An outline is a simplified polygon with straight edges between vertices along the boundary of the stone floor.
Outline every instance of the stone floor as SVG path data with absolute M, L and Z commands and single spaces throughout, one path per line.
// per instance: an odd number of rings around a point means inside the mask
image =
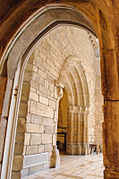
M 102 162 L 103 157 L 102 154 L 97 155 L 95 154 L 91 154 L 93 155 L 81 156 L 75 156 L 65 155 L 61 155 L 61 164 L 60 168 L 56 169 L 48 169 L 40 172 L 40 174 L 33 176 L 27 177 L 27 179 L 76 179 L 103 179 L 103 168 L 104 170 L 103 164 L 103 160 Z

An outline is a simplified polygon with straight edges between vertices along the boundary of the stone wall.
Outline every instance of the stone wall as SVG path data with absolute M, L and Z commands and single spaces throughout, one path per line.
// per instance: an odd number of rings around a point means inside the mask
M 104 119 L 103 113 L 102 106 L 104 102 L 102 101 L 104 101 L 103 97 L 101 93 L 101 76 L 99 67 L 100 63 L 100 58 L 96 58 L 96 80 L 95 95 L 95 108 L 96 106 L 95 115 L 95 142 L 100 145 L 101 145 L 101 151 L 102 149 L 102 124 L 104 120 Z
M 96 103 L 96 95 L 95 91 L 96 83 L 96 64 L 94 51 L 89 39 L 89 36 L 86 31 L 74 27 L 66 26 L 62 26 L 49 33 L 38 45 L 31 56 L 27 64 L 24 76 L 22 92 L 20 109 L 19 113 L 18 126 L 16 138 L 15 153 L 13 168 L 13 177 L 20 177 L 20 172 L 22 169 L 22 176 L 26 176 L 38 172 L 42 169 L 57 166 L 58 162 L 58 152 L 56 148 L 57 121 L 58 119 L 58 103 L 57 82 L 61 82 L 64 86 L 67 92 L 68 98 L 68 120 L 72 119 L 74 122 L 67 127 L 73 129 L 73 133 L 70 133 L 68 138 L 69 150 L 83 144 L 96 143 L 99 138 L 101 138 L 100 129 L 97 129 L 98 121 L 95 116 L 96 114 L 95 109 L 97 108 Z M 30 164 L 29 157 L 32 157 L 32 165 Z M 40 162 L 35 161 L 38 156 L 40 161 Z M 98 119 L 102 117 L 102 112 L 99 116 Z M 76 128 L 80 125 L 80 131 Z M 76 153 L 75 150 L 68 153 Z M 100 112 L 101 105 L 98 107 Z M 70 58 L 74 60 L 67 60 Z M 19 166 L 15 164 L 20 163 Z M 82 154 L 79 151 L 78 154 Z

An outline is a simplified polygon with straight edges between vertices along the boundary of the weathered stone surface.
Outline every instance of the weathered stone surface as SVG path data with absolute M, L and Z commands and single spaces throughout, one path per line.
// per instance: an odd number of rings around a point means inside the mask
M 30 143 L 32 145 L 37 145 L 41 144 L 41 134 L 31 134 L 31 138 Z
M 111 50 L 104 49 L 102 52 L 103 53 L 102 62 L 101 60 L 102 68 L 102 73 L 106 75 L 103 75 L 102 78 L 102 84 L 103 88 L 102 88 L 103 90 L 102 91 L 105 99 L 118 100 L 119 98 L 119 88 L 117 80 L 118 82 L 118 74 L 116 54 L 116 50 L 113 49 Z M 112 68 L 109 67 L 111 66 Z M 110 64 L 109 62 L 110 60 Z
M 45 145 L 45 152 L 51 152 L 53 148 L 52 144 L 49 144 Z
M 42 144 L 48 144 L 52 143 L 52 135 L 50 134 L 42 134 Z
M 14 157 L 13 166 L 13 171 L 18 171 L 22 169 L 23 161 L 23 156 L 16 156 Z
M 30 91 L 30 95 L 29 98 L 35 101 L 38 101 L 38 94 L 34 92 Z
M 0 115 L 3 115 L 1 116 L 6 118 L 8 117 L 9 109 L 10 101 L 11 93 L 13 82 L 13 80 L 12 79 L 8 79 L 8 81 L 6 77 L 0 77 L 0 90 L 1 88 L 0 93 Z M 5 90 L 6 87 L 6 92 Z M 4 97 L 4 102 L 3 100 Z
M 26 119 L 24 118 L 19 118 L 18 121 L 17 131 L 21 133 L 24 133 L 25 131 L 25 125 Z
M 17 179 L 15 178 L 20 179 L 21 179 L 21 174 L 18 172 L 14 172 L 13 170 L 12 175 L 12 179 Z
M 24 145 L 29 145 L 30 143 L 30 134 L 29 133 L 25 133 Z
M 29 97 L 30 85 L 29 83 L 25 82 L 23 82 L 22 91 L 22 93 L 21 100 L 26 101 L 28 101 Z
M 40 102 L 46 105 L 48 105 L 48 98 L 46 98 L 42 96 L 40 96 L 39 99 Z
M 29 82 L 31 78 L 32 73 L 28 71 L 25 71 L 24 82 Z
M 16 143 L 23 143 L 24 141 L 24 133 L 17 133 L 16 138 Z
M 26 169 L 22 169 L 21 174 L 22 177 L 28 176 L 29 174 L 29 168 L 24 168 Z
M 44 78 L 45 80 L 46 78 L 46 73 L 39 69 L 38 72 L 38 74 Z M 45 56 L 44 55 L 44 57 L 45 57 Z
M 30 168 L 29 174 L 31 175 L 32 174 L 40 172 L 39 171 L 44 169 L 44 164 L 41 164 Z
M 119 176 L 118 172 L 118 168 L 119 158 L 118 159 L 119 153 L 118 149 L 119 147 L 118 139 L 119 133 L 119 102 L 111 101 L 106 101 L 104 105 L 104 115 L 103 132 L 103 146 L 104 160 L 104 164 L 106 168 L 105 169 L 104 175 L 106 179 L 108 178 L 112 179 L 113 178 L 118 178 Z
M 34 64 L 33 66 L 33 72 L 36 72 L 37 74 L 38 69 Z
M 40 133 L 44 133 L 45 129 L 46 130 L 44 125 L 39 125 L 39 129 Z
M 30 146 L 30 145 L 26 147 L 26 155 L 35 154 L 39 153 L 38 152 L 38 146 Z
M 30 133 L 34 132 L 35 133 L 39 133 L 40 131 L 39 125 L 31 123 L 27 123 L 26 126 L 26 132 L 30 132 Z
M 56 109 L 56 102 L 51 100 L 49 100 L 49 106 L 53 108 L 54 109 Z
M 45 117 L 43 119 L 43 124 L 46 125 L 50 126 L 54 126 L 54 122 L 53 119 L 52 119 Z
M 44 105 L 40 103 L 37 103 L 33 101 L 31 101 L 30 108 L 30 112 L 34 114 L 40 115 L 41 116 L 53 118 L 53 113 L 54 115 L 52 108 Z
M 31 123 L 38 124 L 42 124 L 42 116 L 36 115 L 32 115 L 31 119 Z
M 27 117 L 28 107 L 26 102 L 21 102 L 20 104 L 19 115 L 20 119 L 22 117 L 26 117 L 26 115 Z
M 15 146 L 15 150 L 14 155 L 22 155 L 23 153 L 23 144 L 20 144 L 16 143 Z
M 54 133 L 54 126 L 46 126 L 45 129 L 45 133 L 51 134 Z
M 7 120 L 5 118 L 1 118 L 0 125 L 0 135 L 1 133 L 0 138 L 0 163 L 2 161 L 2 157 L 3 153 L 2 154 L 3 150 L 5 138 L 5 135 L 7 123 Z
M 38 88 L 39 84 L 36 82 L 32 80 L 30 82 L 30 87 L 35 89 L 38 90 Z
M 44 153 L 45 151 L 45 145 L 40 145 L 38 151 L 38 153 Z

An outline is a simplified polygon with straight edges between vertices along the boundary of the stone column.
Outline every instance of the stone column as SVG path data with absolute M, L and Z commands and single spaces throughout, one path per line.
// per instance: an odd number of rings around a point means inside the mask
M 88 114 L 88 107 L 81 107 L 80 105 L 80 108 L 78 120 L 78 124 L 80 127 L 78 130 L 78 136 L 79 150 L 79 154 L 83 155 L 91 153 L 90 152 L 88 141 L 88 120 L 87 122 Z
M 112 2 L 112 8 L 113 9 L 114 15 L 112 18 L 114 25 L 110 26 L 107 22 L 104 15 L 100 10 L 99 13 L 99 18 L 98 16 L 99 24 L 99 34 L 101 57 L 101 72 L 102 92 L 105 100 L 104 107 L 104 112 L 103 133 L 103 159 L 105 168 L 104 173 L 104 178 L 107 179 L 119 179 L 119 67 L 118 63 L 119 61 L 118 38 L 117 33 L 118 35 L 119 29 L 119 23 L 118 18 L 119 20 L 118 10 L 119 12 L 118 5 L 118 0 Z M 115 34 L 116 31 L 117 34 Z
M 67 140 L 66 147 L 66 153 L 69 154 L 77 154 L 82 155 L 89 154 L 90 152 L 90 151 L 88 143 L 88 122 L 87 124 L 88 109 L 87 107 L 75 106 L 69 106 L 69 109 L 68 124 Z
M 69 154 L 73 154 L 74 153 L 73 149 L 74 150 L 72 146 L 73 142 L 73 126 L 74 114 L 70 107 L 69 106 L 68 118 L 67 123 L 67 128 L 68 126 L 67 130 L 66 143 L 66 153 Z
M 58 168 L 60 165 L 60 159 L 59 150 L 57 149 L 56 140 L 56 136 L 55 138 L 56 134 L 54 134 L 53 141 L 53 147 L 52 154 L 50 158 L 50 168 Z M 56 128 L 55 132 L 57 133 L 57 128 L 58 120 L 58 116 L 59 102 L 63 96 L 63 90 L 64 86 L 62 84 L 58 83 L 56 86 L 57 88 L 56 93 L 57 101 L 57 105 L 55 115 Z
M 84 117 L 84 135 L 83 139 L 84 147 L 84 154 L 90 154 L 90 149 L 88 139 L 88 119 L 89 107 L 84 107 L 84 115 L 83 113 Z
M 66 153 L 69 154 L 77 154 L 77 147 L 78 143 L 77 142 L 77 138 L 78 134 L 77 136 L 78 126 L 78 114 L 77 109 L 78 111 L 78 106 L 69 106 L 68 119 L 67 123 L 68 122 L 67 138 L 66 141 L 67 141 L 66 144 Z
M 103 131 L 103 157 L 105 169 L 104 172 L 104 178 L 107 179 L 119 179 L 119 101 L 106 101 L 104 105 L 104 114 Z
M 81 155 L 85 153 L 84 150 L 84 145 L 83 141 L 84 139 L 83 140 L 84 136 L 84 108 L 83 108 L 80 106 L 78 113 L 78 142 L 77 140 L 78 144 L 78 154 Z

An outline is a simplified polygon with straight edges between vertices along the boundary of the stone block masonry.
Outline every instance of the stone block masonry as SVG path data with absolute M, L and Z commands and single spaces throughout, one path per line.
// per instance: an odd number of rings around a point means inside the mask
M 20 107 L 16 141 L 13 171 L 13 175 L 18 174 L 22 169 L 22 176 L 25 176 L 33 174 L 45 168 L 49 167 L 59 165 L 58 151 L 56 147 L 56 143 L 57 137 L 56 137 L 58 121 L 58 93 L 57 82 L 61 82 L 65 88 L 68 98 L 68 112 L 66 121 L 64 121 L 65 127 L 68 127 L 67 146 L 70 154 L 82 154 L 87 149 L 83 146 L 83 152 L 79 151 L 83 141 L 87 144 L 92 143 L 101 142 L 101 133 L 99 120 L 96 120 L 97 113 L 95 112 L 98 108 L 101 112 L 101 104 L 99 105 L 101 97 L 101 94 L 97 94 L 97 91 L 100 91 L 100 87 L 98 88 L 96 75 L 99 76 L 96 71 L 96 65 L 94 51 L 89 39 L 88 33 L 83 30 L 73 27 L 61 26 L 56 29 L 47 35 L 38 45 L 31 56 L 27 64 L 24 76 Z M 18 169 L 14 166 L 17 162 L 19 158 L 21 164 Z M 47 155 L 45 162 L 36 162 L 38 156 L 40 161 Z M 98 117 L 102 120 L 102 113 L 100 113 Z M 30 163 L 33 158 L 32 168 Z M 86 102 L 89 97 L 89 105 Z M 86 111 L 88 106 L 88 114 Z M 88 89 L 85 88 L 87 84 Z M 85 137 L 86 134 L 89 137 Z M 83 79 L 86 78 L 86 81 Z M 23 157 L 21 158 L 22 153 Z

